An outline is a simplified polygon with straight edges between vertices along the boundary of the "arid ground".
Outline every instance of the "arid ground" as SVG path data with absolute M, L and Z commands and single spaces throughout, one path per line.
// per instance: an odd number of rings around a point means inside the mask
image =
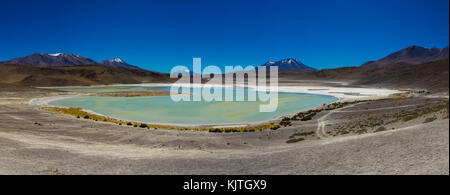
M 313 116 L 311 120 L 289 120 L 286 125 L 276 130 L 235 133 L 218 133 L 191 131 L 165 130 L 151 130 L 142 128 L 128 127 L 82 119 L 47 111 L 26 103 L 32 98 L 52 96 L 63 93 L 49 90 L 6 86 L 2 86 L 0 92 L 0 174 L 449 174 L 449 137 L 448 96 L 419 94 L 412 94 L 406 98 L 372 101 L 350 104 L 340 108 L 322 111 Z

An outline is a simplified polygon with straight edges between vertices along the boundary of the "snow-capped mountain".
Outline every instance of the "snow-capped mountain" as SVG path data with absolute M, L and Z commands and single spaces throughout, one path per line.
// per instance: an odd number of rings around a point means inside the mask
M 90 65 L 103 65 L 110 66 L 127 68 L 134 69 L 140 69 L 139 67 L 131 65 L 127 63 L 119 58 L 115 58 L 111 60 L 106 60 L 101 63 L 99 63 L 89 58 L 80 56 L 79 55 L 60 53 L 51 54 L 41 53 L 35 53 L 28 56 L 17 58 L 12 59 L 7 61 L 0 62 L 0 65 L 8 64 L 29 65 L 41 67 L 62 66 Z
M 109 66 L 121 67 L 135 69 L 140 69 L 139 67 L 131 65 L 122 60 L 122 59 L 119 58 L 115 58 L 111 60 L 104 60 L 101 64 Z
M 278 66 L 278 70 L 314 70 L 314 69 L 294 59 L 290 58 L 279 61 L 270 61 L 266 63 L 263 65 L 262 66 L 270 67 L 271 66 Z
M 50 54 L 34 53 L 34 54 L 20 58 L 15 58 L 7 61 L 1 62 L 0 63 L 1 64 L 13 64 L 30 65 L 42 67 L 55 66 L 64 66 L 87 65 L 93 65 L 98 64 L 97 62 L 91 59 L 72 54 L 66 54 L 60 53 L 54 54 Z

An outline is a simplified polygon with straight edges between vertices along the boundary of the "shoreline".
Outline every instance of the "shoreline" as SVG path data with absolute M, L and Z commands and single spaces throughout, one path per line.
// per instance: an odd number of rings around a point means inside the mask
M 258 86 L 252 86 L 240 83 L 238 83 L 234 86 L 239 87 L 247 87 L 257 90 L 255 91 L 266 90 L 266 89 L 277 92 L 294 93 L 304 93 L 322 95 L 328 95 L 333 96 L 341 100 L 345 100 L 350 99 L 350 100 L 359 99 L 365 97 L 382 96 L 386 96 L 398 93 L 402 93 L 406 90 L 399 90 L 379 88 L 357 87 L 350 87 L 314 86 L 298 86 L 280 85 L 274 88 L 269 87 L 265 86 L 258 89 Z M 168 87 L 172 86 L 189 87 L 215 87 L 220 86 L 227 87 L 231 87 L 234 85 L 210 84 L 205 84 L 173 83 L 142 83 L 140 84 L 119 84 L 103 85 L 81 86 L 74 86 L 52 87 L 38 87 L 36 88 L 49 89 L 81 88 L 92 87 L 92 88 L 99 87 L 129 87 L 133 86 L 144 87 Z M 356 94 L 358 93 L 354 91 L 359 91 L 359 95 Z
M 291 117 L 302 112 L 306 112 L 319 109 L 325 106 L 335 103 L 341 103 L 354 101 L 383 99 L 396 94 L 404 93 L 404 91 L 387 89 L 357 88 L 314 86 L 278 86 L 276 90 L 266 87 L 262 90 L 269 89 L 281 93 L 300 93 L 333 96 L 338 100 L 327 104 L 303 110 L 299 110 L 292 113 L 282 115 L 268 120 L 251 122 L 231 123 L 201 124 L 189 124 L 165 123 L 138 121 L 115 118 L 82 108 L 81 110 L 90 114 L 102 117 L 106 117 L 114 120 L 145 124 L 159 126 L 168 126 L 176 128 L 242 128 L 255 126 L 266 125 L 279 122 L 282 119 L 286 117 Z M 63 95 L 40 98 L 34 98 L 28 101 L 28 104 L 39 106 L 41 108 L 47 107 L 62 108 L 68 108 L 61 106 L 50 105 L 49 103 L 55 101 L 70 98 L 81 97 L 87 95 L 84 93 L 74 92 L 79 95 Z M 91 87 L 121 87 L 132 86 L 155 87 L 169 87 L 173 84 L 165 83 L 146 83 L 144 84 L 120 84 L 106 85 L 88 86 Z M 226 87 L 232 87 L 228 85 L 212 84 L 176 84 L 176 86 L 185 87 L 217 87 L 218 85 Z M 67 86 L 65 87 L 38 87 L 41 88 L 53 89 L 68 88 L 81 88 L 87 86 Z M 353 90 L 359 90 L 365 92 L 371 91 L 372 94 L 360 96 L 361 92 L 358 93 Z M 259 89 L 255 86 L 246 86 L 254 89 L 257 91 L 263 89 Z M 237 87 L 244 87 L 247 85 L 241 84 L 236 84 Z M 373 94 L 374 91 L 379 93 Z

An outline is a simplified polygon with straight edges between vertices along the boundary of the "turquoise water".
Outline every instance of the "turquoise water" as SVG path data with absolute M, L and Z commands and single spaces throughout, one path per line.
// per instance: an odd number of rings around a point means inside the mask
M 308 94 L 286 93 L 280 93 L 278 96 L 278 109 L 274 112 L 259 112 L 259 108 L 261 104 L 268 104 L 268 102 L 254 101 L 234 101 L 230 102 L 222 101 L 214 101 L 210 102 L 202 101 L 198 102 L 192 101 L 185 101 L 175 102 L 168 96 L 121 97 L 112 97 L 86 96 L 59 100 L 49 103 L 54 106 L 79 107 L 104 115 L 119 119 L 144 122 L 155 123 L 186 124 L 223 124 L 253 122 L 266 121 L 284 115 L 291 114 L 333 102 L 339 100 L 332 96 Z M 92 92 L 102 92 L 112 89 L 88 89 Z M 168 88 L 151 88 L 154 90 L 168 90 Z M 137 90 L 149 90 L 149 87 L 144 89 L 134 89 Z M 249 89 L 245 89 L 246 94 Z

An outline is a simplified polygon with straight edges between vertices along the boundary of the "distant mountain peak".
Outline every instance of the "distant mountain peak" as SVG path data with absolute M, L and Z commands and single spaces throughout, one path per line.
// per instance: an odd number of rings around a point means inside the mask
M 279 61 L 270 61 L 266 63 L 263 65 L 262 66 L 270 67 L 271 66 L 278 66 L 278 69 L 281 70 L 314 70 L 314 69 L 300 62 L 295 59 L 291 58 L 287 58 Z
M 117 58 L 112 59 L 111 61 L 112 61 L 120 63 L 125 63 L 122 59 L 115 57 Z
M 108 65 L 111 64 L 127 64 L 125 61 L 117 57 L 114 58 L 110 60 L 105 60 L 101 63 L 104 64 Z
M 121 67 L 135 69 L 140 69 L 139 67 L 131 65 L 127 63 L 123 60 L 117 57 L 114 58 L 110 60 L 104 60 L 101 64 L 109 66 Z
M 294 64 L 295 63 L 301 63 L 295 60 L 296 59 L 289 58 L 287 59 L 282 60 L 282 63 Z
M 54 56 L 56 57 L 57 56 L 63 55 L 63 53 L 56 53 L 54 54 L 49 54 L 47 55 Z
M 376 61 L 370 61 L 360 66 L 375 68 L 379 67 L 398 66 L 407 66 L 429 62 L 444 59 L 449 57 L 449 52 L 448 47 L 440 49 L 441 48 L 432 48 L 430 49 L 420 46 L 413 45 L 406 48 L 393 53 L 387 56 Z

